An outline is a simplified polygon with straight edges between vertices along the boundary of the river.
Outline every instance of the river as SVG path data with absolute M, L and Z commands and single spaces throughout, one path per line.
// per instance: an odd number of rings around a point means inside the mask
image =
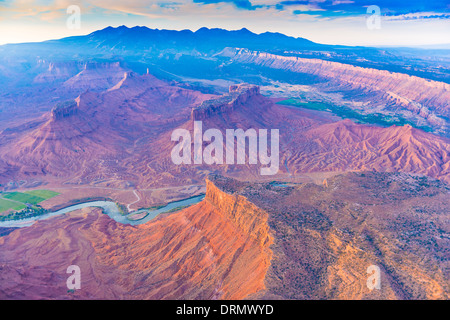
M 103 212 L 116 221 L 123 224 L 136 225 L 145 223 L 157 217 L 159 214 L 167 212 L 178 207 L 193 205 L 201 201 L 204 197 L 204 195 L 198 195 L 190 198 L 172 202 L 158 209 L 149 211 L 148 210 L 139 210 L 123 216 L 115 203 L 110 201 L 94 201 L 82 203 L 67 207 L 54 212 L 49 212 L 39 216 L 36 216 L 19 220 L 7 221 L 0 221 L 0 227 L 26 227 L 31 225 L 38 220 L 44 220 L 59 215 L 68 213 L 80 209 L 90 207 L 99 207 L 103 209 Z M 130 220 L 126 217 L 131 214 L 135 214 L 142 211 L 146 211 L 149 213 L 143 219 L 137 220 Z

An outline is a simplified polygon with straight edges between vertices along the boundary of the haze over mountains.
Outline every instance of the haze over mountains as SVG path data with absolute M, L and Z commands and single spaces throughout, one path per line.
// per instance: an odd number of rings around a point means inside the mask
M 91 208 L 44 220 L 26 228 L 0 230 L 0 298 L 211 299 L 449 299 L 448 231 L 450 167 L 450 61 L 444 55 L 429 59 L 429 51 L 354 47 L 320 45 L 302 38 L 294 38 L 275 33 L 254 34 L 246 29 L 234 31 L 203 28 L 197 31 L 154 30 L 143 27 L 109 27 L 88 35 L 36 43 L 0 46 L 0 186 L 2 192 L 45 188 L 58 190 L 64 195 L 42 205 L 50 210 L 93 199 L 108 199 L 120 204 L 123 210 L 155 208 L 173 199 L 187 198 L 206 186 L 206 198 L 198 204 L 170 212 L 140 226 L 123 225 Z M 218 129 L 224 136 L 227 129 L 279 129 L 279 170 L 274 176 L 260 176 L 260 164 L 249 164 L 247 153 L 245 164 L 174 164 L 170 154 L 176 143 L 170 138 L 174 129 L 194 130 L 194 121 L 202 121 L 203 129 Z M 86 271 L 86 290 L 71 296 L 61 284 L 69 257 Z M 381 265 L 384 291 L 367 291 L 365 267 L 372 264 Z

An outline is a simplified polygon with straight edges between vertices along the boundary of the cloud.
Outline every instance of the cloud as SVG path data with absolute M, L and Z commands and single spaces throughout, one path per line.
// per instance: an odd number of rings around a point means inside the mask
M 392 13 L 388 12 L 388 13 L 383 14 L 383 19 L 386 21 L 400 21 L 413 20 L 417 20 L 424 19 L 422 20 L 437 19 L 450 19 L 450 14 L 445 13 L 425 12 L 419 12 L 404 14 L 400 14 Z
M 334 0 L 332 3 L 332 5 L 347 4 L 351 4 L 355 2 L 351 0 Z
M 11 34 L 11 30 L 19 26 L 21 31 L 17 31 L 14 36 L 0 32 L 0 43 L 5 43 L 7 38 L 15 41 L 19 38 L 35 40 L 30 36 L 26 38 L 28 32 L 38 39 L 54 37 L 49 35 L 57 25 L 65 29 L 66 10 L 69 5 L 78 4 L 81 8 L 83 33 L 108 26 L 129 25 L 144 25 L 155 28 L 180 29 L 188 28 L 194 30 L 204 26 L 237 29 L 245 27 L 255 32 L 275 31 L 295 36 L 309 37 L 314 41 L 329 43 L 368 43 L 367 39 L 386 30 L 385 37 L 375 41 L 379 43 L 394 38 L 395 31 L 388 32 L 394 25 L 402 35 L 412 35 L 408 41 L 415 41 L 417 32 L 413 32 L 413 26 L 417 30 L 426 30 L 425 40 L 440 38 L 448 28 L 450 7 L 447 0 L 375 0 L 258 0 L 97 0 L 0 0 L 0 19 L 4 28 Z M 366 33 L 367 6 L 377 4 L 381 10 L 383 24 L 382 31 Z M 64 34 L 63 29 L 59 29 L 58 37 Z M 38 32 L 39 27 L 46 28 L 39 31 L 39 37 L 35 36 Z M 22 31 L 29 27 L 29 32 Z M 351 34 L 357 34 L 353 39 Z
M 440 14 L 450 14 L 450 6 L 447 0 L 436 0 L 432 1 L 424 0 L 377 0 L 375 4 L 370 0 L 241 0 L 149 0 L 101 0 L 97 1 L 81 0 L 0 0 L 2 16 L 37 16 L 47 20 L 55 18 L 64 13 L 64 9 L 73 4 L 81 5 L 84 13 L 90 13 L 95 7 L 107 10 L 112 10 L 129 14 L 152 17 L 162 17 L 169 16 L 176 12 L 182 15 L 186 13 L 196 16 L 196 10 L 201 13 L 206 11 L 216 15 L 220 10 L 230 14 L 230 18 L 233 18 L 233 12 L 244 11 L 262 11 L 269 14 L 275 11 L 284 12 L 291 15 L 306 14 L 336 19 L 342 17 L 365 15 L 367 6 L 374 4 L 379 6 L 383 15 L 397 16 L 415 13 L 432 13 L 427 15 L 405 16 L 404 19 L 441 19 Z M 60 14 L 53 13 L 58 10 Z M 230 11 L 225 7 L 231 7 Z
M 254 10 L 255 10 L 257 6 L 253 6 L 251 2 L 248 0 L 193 0 L 194 3 L 204 4 L 208 4 L 227 3 L 231 3 L 235 5 L 237 9 Z

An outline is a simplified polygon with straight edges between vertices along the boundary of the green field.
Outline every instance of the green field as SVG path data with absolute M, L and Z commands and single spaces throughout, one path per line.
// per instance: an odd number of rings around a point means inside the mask
M 20 210 L 25 208 L 26 207 L 24 204 L 20 204 L 16 202 L 9 201 L 4 199 L 0 199 L 0 212 L 2 212 L 6 211 L 10 209 L 15 210 Z
M 21 210 L 27 207 L 26 204 L 34 205 L 30 208 L 38 208 L 34 206 L 43 201 L 53 197 L 60 193 L 48 190 L 31 190 L 33 191 L 19 192 L 8 192 L 0 194 L 0 212 L 4 212 L 11 209 L 15 211 Z
M 418 126 L 411 122 L 399 116 L 394 117 L 378 113 L 366 114 L 362 114 L 357 111 L 345 106 L 341 106 L 320 102 L 307 102 L 294 98 L 279 101 L 278 104 L 295 106 L 307 109 L 328 112 L 330 112 L 344 119 L 351 119 L 356 122 L 370 124 L 374 124 L 382 126 L 390 126 L 394 125 L 401 126 L 408 124 L 414 127 L 429 132 L 433 130 L 427 126 Z
M 31 190 L 33 191 L 28 191 L 24 193 L 32 195 L 35 196 L 37 196 L 42 198 L 47 199 L 51 198 L 57 195 L 59 195 L 59 193 L 54 191 L 48 190 Z
M 12 200 L 24 203 L 36 204 L 45 200 L 45 198 L 28 194 L 19 192 L 13 192 L 3 195 L 3 198 Z

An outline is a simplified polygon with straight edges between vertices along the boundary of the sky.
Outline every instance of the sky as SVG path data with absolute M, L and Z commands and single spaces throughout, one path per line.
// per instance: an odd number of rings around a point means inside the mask
M 75 0 L 0 0 L 0 44 L 42 41 L 76 35 L 83 35 L 108 26 L 146 26 L 150 28 L 179 30 L 186 29 L 196 30 L 202 27 L 236 30 L 244 27 L 256 33 L 260 33 L 268 31 L 277 32 L 296 37 L 303 37 L 318 43 L 371 46 L 410 46 L 444 44 L 450 44 L 450 0 L 372 0 L 368 1 L 350 0 L 314 0 L 310 1 L 282 0 L 160 0 L 153 1 L 135 0 L 99 0 L 95 1 Z M 73 5 L 80 10 L 79 20 Z

